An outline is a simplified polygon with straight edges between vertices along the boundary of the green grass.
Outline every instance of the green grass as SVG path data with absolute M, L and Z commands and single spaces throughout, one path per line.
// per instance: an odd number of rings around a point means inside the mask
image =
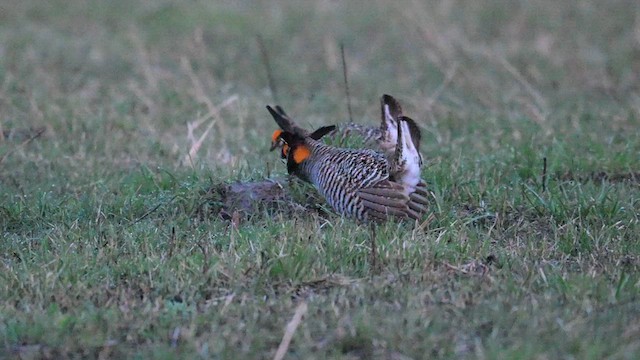
M 0 143 L 0 358 L 273 358 L 298 304 L 305 300 L 309 308 L 294 334 L 286 358 L 525 358 L 634 359 L 640 356 L 640 183 L 636 176 L 640 171 L 640 106 L 638 101 L 640 8 L 634 0 L 603 4 L 597 1 L 446 1 L 438 3 L 375 1 L 299 3 L 287 0 L 251 5 L 231 2 L 13 1 L 0 6 L 0 125 L 5 135 Z M 286 166 L 268 148 L 274 125 L 264 105 L 277 103 L 307 128 L 348 121 L 343 91 L 340 44 L 345 46 L 355 122 L 376 124 L 381 93 L 393 94 L 423 130 L 422 151 L 428 163 L 422 174 L 433 190 L 432 208 L 425 226 L 389 223 L 376 228 L 376 256 L 372 256 L 370 228 L 319 210 L 291 214 L 264 208 L 234 224 L 215 214 L 216 200 L 204 195 L 215 184 L 257 180 L 284 175 Z M 259 33 L 267 49 L 277 90 L 277 102 L 271 94 L 257 38 Z M 293 187 L 293 196 L 304 204 L 309 187 Z M 547 182 L 542 184 L 543 158 L 547 158 Z M 200 146 L 193 145 L 212 123 Z

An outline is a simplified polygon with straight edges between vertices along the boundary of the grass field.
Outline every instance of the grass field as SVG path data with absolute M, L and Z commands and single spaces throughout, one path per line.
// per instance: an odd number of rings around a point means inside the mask
M 409 359 L 438 358 L 637 359 L 640 355 L 640 6 L 637 1 L 388 1 L 317 1 L 304 4 L 291 0 L 267 2 L 199 1 L 6 1 L 0 8 L 0 358 L 273 358 L 286 333 L 292 336 L 285 358 Z M 372 254 L 369 228 L 331 214 L 311 210 L 292 214 L 267 208 L 230 221 L 216 214 L 206 191 L 220 184 L 284 176 L 287 167 L 268 148 L 275 125 L 264 105 L 278 103 L 308 128 L 349 121 L 344 92 L 340 44 L 344 45 L 355 122 L 376 124 L 381 93 L 393 94 L 423 130 L 422 151 L 428 162 L 422 173 L 433 191 L 432 211 L 421 225 L 387 223 L 376 229 L 376 252 Z M 302 202 L 309 188 L 294 188 Z

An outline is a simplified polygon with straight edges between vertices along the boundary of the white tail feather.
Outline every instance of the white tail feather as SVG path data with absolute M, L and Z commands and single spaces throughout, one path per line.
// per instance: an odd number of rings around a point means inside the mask
M 399 124 L 402 130 L 398 132 L 401 138 L 399 139 L 401 147 L 401 158 L 398 159 L 400 164 L 403 164 L 403 169 L 401 169 L 398 180 L 402 183 L 411 188 L 413 192 L 420 181 L 420 175 L 421 157 L 412 140 L 408 122 L 404 119 L 400 119 Z

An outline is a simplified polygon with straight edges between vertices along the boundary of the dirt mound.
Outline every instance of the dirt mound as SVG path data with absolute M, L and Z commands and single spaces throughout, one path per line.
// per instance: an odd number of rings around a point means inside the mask
M 229 183 L 218 183 L 210 187 L 203 196 L 205 200 L 200 209 L 201 216 L 214 215 L 234 222 L 254 216 L 266 214 L 274 215 L 279 213 L 289 216 L 296 214 L 319 213 L 317 194 L 301 184 L 295 179 L 281 177 L 281 178 Z M 302 194 L 298 190 L 303 189 Z

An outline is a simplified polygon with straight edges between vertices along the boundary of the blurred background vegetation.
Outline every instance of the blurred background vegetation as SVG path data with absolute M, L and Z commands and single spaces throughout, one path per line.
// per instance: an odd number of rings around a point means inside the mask
M 0 356 L 59 358 L 70 357 L 272 357 L 299 300 L 309 301 L 309 310 L 287 354 L 301 357 L 392 358 L 637 358 L 640 348 L 638 299 L 640 259 L 638 186 L 640 153 L 640 2 L 631 0 L 317 1 L 7 0 L 0 4 L 0 294 Z M 203 195 L 212 183 L 263 179 L 286 169 L 268 148 L 275 125 L 264 105 L 279 104 L 306 127 L 349 121 L 344 92 L 341 45 L 345 52 L 355 122 L 377 124 L 381 93 L 393 94 L 423 130 L 422 151 L 429 164 L 422 173 L 434 191 L 433 215 L 423 229 L 388 224 L 378 230 L 379 264 L 371 264 L 368 230 L 336 217 L 257 217 L 239 225 L 200 213 Z M 548 182 L 542 185 L 543 157 L 548 159 Z
M 604 123 L 615 132 L 631 129 L 627 117 L 637 117 L 640 106 L 638 91 L 640 67 L 640 6 L 634 1 L 464 1 L 322 1 L 303 3 L 284 0 L 274 2 L 192 1 L 73 1 L 24 2 L 12 1 L 2 5 L 0 74 L 2 78 L 2 126 L 48 125 L 61 146 L 105 148 L 107 155 L 117 155 L 122 162 L 131 159 L 181 162 L 189 147 L 185 125 L 216 109 L 213 129 L 197 159 L 209 166 L 241 161 L 256 164 L 273 126 L 263 105 L 277 102 L 302 121 L 314 124 L 347 121 L 339 46 L 344 43 L 354 109 L 354 122 L 377 122 L 377 99 L 384 92 L 398 96 L 427 133 L 425 143 L 428 154 L 454 143 L 466 153 L 495 151 L 514 141 L 531 141 L 535 147 L 550 144 L 554 138 L 595 122 L 596 129 Z M 271 94 L 259 42 L 264 45 L 278 94 Z M 473 141 L 473 131 L 493 133 L 484 142 Z M 594 140 L 603 145 L 621 139 Z M 84 150 L 77 148 L 66 151 L 70 155 Z M 68 139 L 79 134 L 85 139 Z

